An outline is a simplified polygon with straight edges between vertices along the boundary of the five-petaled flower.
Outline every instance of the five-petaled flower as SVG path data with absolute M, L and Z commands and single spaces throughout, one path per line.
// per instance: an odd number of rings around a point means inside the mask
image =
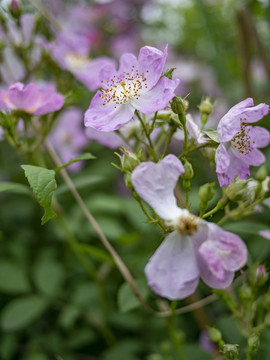
M 270 134 L 268 130 L 258 126 L 254 126 L 248 125 L 263 118 L 269 111 L 269 106 L 262 103 L 254 107 L 253 98 L 247 98 L 230 109 L 223 117 L 220 121 L 217 130 L 220 143 L 217 149 L 215 158 L 216 164 L 216 170 L 221 187 L 230 185 L 236 176 L 241 180 L 247 179 L 250 174 L 249 166 L 257 166 L 262 164 L 265 160 L 263 153 L 256 148 L 266 147 L 270 141 Z
M 247 249 L 241 238 L 234 234 L 223 230 L 217 225 L 206 221 L 177 206 L 174 190 L 179 176 L 184 173 L 184 168 L 180 160 L 173 155 L 168 155 L 158 163 L 148 162 L 141 163 L 132 173 L 132 182 L 136 191 L 154 210 L 159 216 L 176 229 L 168 235 L 150 259 L 145 268 L 145 272 L 149 285 L 155 293 L 171 300 L 182 299 L 192 294 L 195 290 L 201 277 L 204 282 L 212 288 L 221 289 L 228 287 L 231 283 L 235 272 L 245 265 L 247 258 Z
M 64 101 L 64 97 L 60 94 L 55 92 L 55 89 L 53 85 L 37 85 L 36 83 L 32 82 L 25 86 L 23 83 L 17 82 L 11 86 L 5 91 L 0 90 L 0 110 L 19 110 L 35 115 L 41 115 L 56 111 L 62 108 Z
M 146 114 L 153 113 L 166 107 L 168 103 L 174 96 L 174 91 L 180 81 L 177 79 L 171 80 L 164 76 L 161 77 L 164 66 L 167 56 L 167 46 L 163 52 L 153 47 L 145 46 L 140 51 L 138 59 L 131 53 L 124 54 L 120 59 L 120 67 L 118 73 L 112 64 L 105 66 L 99 73 L 102 89 L 96 93 L 90 104 L 89 108 L 85 114 L 85 125 L 101 131 L 107 132 L 116 130 L 131 120 L 136 109 Z

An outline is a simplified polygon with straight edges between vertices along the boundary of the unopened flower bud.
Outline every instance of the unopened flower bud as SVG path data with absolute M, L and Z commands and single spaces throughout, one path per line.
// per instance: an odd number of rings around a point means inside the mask
M 224 344 L 222 351 L 222 352 L 227 359 L 230 360 L 237 360 L 239 352 L 239 345 L 237 344 Z
M 265 164 L 261 166 L 256 173 L 255 177 L 258 181 L 262 181 L 266 179 L 267 175 L 267 170 Z
M 182 186 L 185 191 L 190 191 L 191 189 L 191 184 L 190 180 L 187 180 L 183 179 L 182 182 Z
M 189 180 L 193 178 L 194 174 L 193 168 L 190 162 L 186 161 L 185 161 L 184 165 L 185 173 L 181 175 L 182 179 Z
M 201 102 L 199 106 L 199 110 L 201 114 L 204 114 L 208 116 L 209 115 L 212 113 L 214 105 L 211 102 L 210 98 L 208 97 L 206 98 L 201 100 Z
M 262 183 L 262 188 L 264 192 L 270 192 L 270 178 L 268 175 Z
M 266 271 L 265 267 L 263 265 L 259 265 L 257 269 L 256 268 L 255 277 L 255 284 L 259 286 L 263 286 L 267 280 L 268 278 L 268 273 Z
M 232 201 L 236 202 L 240 200 L 244 197 L 246 193 L 248 180 L 240 180 L 231 184 L 227 187 L 225 191 L 225 195 Z
M 20 17 L 21 13 L 21 9 L 19 5 L 17 0 L 12 0 L 9 6 L 9 10 L 12 16 L 17 19 Z
M 176 96 L 172 99 L 171 104 L 171 108 L 173 112 L 177 114 L 181 114 L 185 113 L 188 108 L 188 101 L 184 99 L 180 98 L 182 97 L 176 97 Z
M 220 331 L 218 329 L 214 328 L 208 328 L 208 332 L 210 340 L 214 342 L 215 343 L 217 343 L 222 340 L 222 335 Z
M 200 187 L 198 195 L 201 200 L 201 202 L 206 203 L 206 204 L 214 197 L 215 193 L 214 186 L 215 188 L 215 183 L 213 182 L 211 183 L 207 183 L 201 186 Z
M 250 354 L 254 354 L 256 353 L 258 349 L 260 344 L 260 340 L 258 334 L 255 334 L 255 333 L 251 335 L 248 339 L 248 351 Z
M 130 151 L 125 149 L 122 149 L 123 154 L 120 159 L 121 163 L 121 167 L 124 173 L 126 171 L 131 172 L 135 169 L 134 168 L 138 166 L 140 162 L 137 156 L 137 155 Z

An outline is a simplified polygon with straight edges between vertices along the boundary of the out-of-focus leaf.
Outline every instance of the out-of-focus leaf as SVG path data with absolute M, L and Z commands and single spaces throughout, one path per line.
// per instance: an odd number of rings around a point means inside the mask
M 268 225 L 266 224 L 255 222 L 257 223 L 250 221 L 238 221 L 236 222 L 228 223 L 223 226 L 223 227 L 225 230 L 240 234 L 247 234 L 254 235 L 258 235 L 260 230 L 261 230 L 269 228 L 269 223 Z
M 127 283 L 123 283 L 120 288 L 118 292 L 118 296 L 117 297 L 119 310 L 124 313 L 125 313 L 138 307 L 140 304 Z M 149 290 L 147 285 L 144 279 L 140 279 L 136 282 L 140 293 L 144 300 L 145 299 L 146 299 L 149 293 Z
M 61 264 L 53 260 L 49 259 L 44 259 L 39 262 L 35 265 L 34 272 L 33 277 L 34 275 L 34 280 L 36 285 L 39 290 L 47 295 L 52 296 L 57 294 L 64 280 L 65 275 L 64 270 Z
M 68 329 L 72 327 L 74 323 L 80 314 L 80 310 L 79 307 L 72 305 L 74 304 L 70 304 L 66 306 L 65 306 L 61 312 L 58 320 L 60 325 L 64 328 Z
M 43 206 L 45 210 L 45 214 L 42 218 L 42 225 L 52 218 L 56 216 L 55 212 L 52 210 L 51 205 L 53 193 L 57 187 L 55 179 L 55 171 L 44 168 L 30 165 L 22 165 L 22 167 L 25 172 L 26 177 L 41 206 Z
M 37 352 L 30 354 L 25 356 L 23 359 L 24 360 L 49 360 L 49 358 L 45 355 L 41 353 L 35 353 Z
M 30 290 L 31 288 L 30 284 L 26 275 L 22 268 L 18 265 L 13 263 L 14 262 L 2 260 L 0 263 L 0 292 L 8 293 L 11 294 L 15 294 L 24 293 Z
M 70 348 L 77 348 L 86 345 L 88 345 L 96 339 L 96 336 L 94 331 L 88 328 L 83 328 L 85 329 L 77 329 L 70 334 L 70 339 L 68 339 L 67 346 Z
M 107 262 L 114 263 L 112 258 L 106 251 L 101 249 L 97 247 L 86 244 L 79 244 L 80 248 L 82 249 L 88 254 L 92 257 L 98 260 L 103 262 Z
M 213 358 L 212 354 L 210 354 L 204 351 L 198 344 L 194 343 L 190 343 L 188 344 L 183 344 L 182 346 L 182 350 L 184 355 L 186 359 L 193 359 L 208 360 L 212 360 Z
M 6 305 L 2 311 L 0 321 L 2 329 L 6 331 L 13 331 L 21 329 L 29 325 L 34 321 L 40 317 L 48 306 L 47 300 L 40 296 L 36 295 L 31 295 L 26 297 L 16 299 L 10 302 Z
M 81 161 L 93 159 L 95 159 L 95 156 L 90 153 L 86 153 L 82 154 L 75 158 L 71 160 L 65 164 L 54 169 L 54 170 L 56 173 L 60 171 L 62 169 L 76 162 Z
M 29 194 L 31 193 L 28 187 L 22 184 L 13 182 L 0 182 L 0 192 L 4 192 L 7 191 L 16 193 L 21 194 Z
M 140 346 L 141 346 L 139 342 L 135 340 L 124 340 L 116 345 L 116 346 L 111 348 L 104 352 L 103 356 L 102 357 L 103 360 L 117 360 L 122 359 L 135 360 L 139 360 L 135 353 L 140 351 Z

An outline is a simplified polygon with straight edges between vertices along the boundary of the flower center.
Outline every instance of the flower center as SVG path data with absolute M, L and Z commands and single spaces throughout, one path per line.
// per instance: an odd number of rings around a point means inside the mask
M 254 148 L 253 147 L 253 143 L 254 145 L 255 141 L 251 141 L 251 137 L 250 137 L 249 133 L 251 129 L 250 126 L 248 129 L 246 123 L 244 123 L 242 119 L 240 119 L 241 123 L 240 129 L 231 141 L 233 147 L 237 150 L 242 154 L 244 155 L 248 155 Z
M 65 60 L 69 68 L 70 68 L 74 70 L 80 70 L 82 69 L 91 61 L 89 57 L 80 55 L 81 54 L 75 53 L 69 53 L 65 56 Z
M 131 72 L 124 72 L 118 76 L 114 75 L 112 79 L 105 81 L 101 81 L 103 88 L 101 89 L 102 93 L 99 95 L 103 100 L 103 105 L 114 103 L 116 108 L 117 105 L 121 105 L 126 103 L 132 98 L 138 99 L 142 90 L 147 89 L 146 77 L 145 73 L 139 73 L 139 71 L 135 69 L 135 66 L 132 66 Z M 148 70 L 145 72 L 148 73 Z
M 177 220 L 175 226 L 177 231 L 182 235 L 186 235 L 190 236 L 195 234 L 197 231 L 200 220 L 197 216 L 196 216 L 192 214 L 188 213 L 180 216 Z

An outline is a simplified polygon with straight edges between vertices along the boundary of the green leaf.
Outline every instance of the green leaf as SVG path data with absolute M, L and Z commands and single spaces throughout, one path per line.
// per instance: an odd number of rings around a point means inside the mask
M 124 313 L 125 313 L 136 308 L 140 306 L 138 299 L 137 299 L 127 283 L 123 283 L 120 288 L 117 295 L 118 306 L 120 311 Z M 138 289 L 141 295 L 144 300 L 146 299 L 149 293 L 149 289 L 145 281 L 145 279 L 140 279 L 136 281 Z
M 55 171 L 44 168 L 30 165 L 22 165 L 23 170 L 25 171 L 25 175 L 29 183 L 41 206 L 43 206 L 45 210 L 45 213 L 41 220 L 43 226 L 47 221 L 56 216 L 55 212 L 52 210 L 51 205 L 53 193 L 57 186 L 55 179 Z
M 45 294 L 51 296 L 57 294 L 63 283 L 65 275 L 62 265 L 55 261 L 50 259 L 44 259 L 37 263 L 34 269 L 34 275 L 33 273 L 35 283 L 38 289 Z
M 48 303 L 43 297 L 36 295 L 31 295 L 26 297 L 13 300 L 9 303 L 5 307 L 2 311 L 0 323 L 3 330 L 8 331 L 13 331 L 21 329 L 29 325 L 34 321 L 40 317 L 47 307 Z
M 78 244 L 81 249 L 83 250 L 92 257 L 98 260 L 103 262 L 107 262 L 114 263 L 114 262 L 111 256 L 105 251 L 97 247 L 91 245 L 85 244 Z
M 31 288 L 27 277 L 23 270 L 22 270 L 20 266 L 9 261 L 4 261 L 2 260 L 0 264 L 0 291 L 5 293 L 14 294 L 24 293 L 30 290 Z
M 9 191 L 21 194 L 29 194 L 30 192 L 29 188 L 26 186 L 22 184 L 13 182 L 0 182 L 0 192 Z
M 67 163 L 54 169 L 54 170 L 56 173 L 60 171 L 62 169 L 76 162 L 81 161 L 93 159 L 95 159 L 95 156 L 90 153 L 85 153 L 71 160 Z
M 61 326 L 66 329 L 70 329 L 73 325 L 74 323 L 80 315 L 80 308 L 72 304 L 67 304 L 62 310 L 60 314 L 58 319 L 60 326 Z
M 217 132 L 216 130 L 210 130 L 208 131 L 203 131 L 203 133 L 207 135 L 210 139 L 217 143 L 220 143 Z

